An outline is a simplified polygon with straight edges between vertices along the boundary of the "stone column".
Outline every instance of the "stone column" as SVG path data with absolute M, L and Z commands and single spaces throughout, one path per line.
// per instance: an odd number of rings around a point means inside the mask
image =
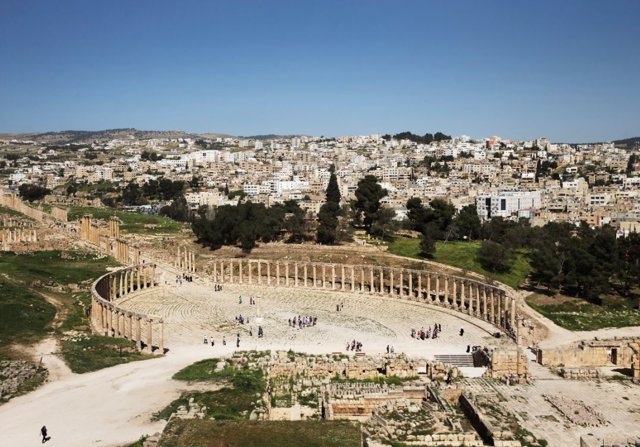
M 262 266 L 262 262 L 260 261 L 258 261 L 258 284 L 262 284 L 262 272 L 261 270 Z
M 308 265 L 306 262 L 304 265 L 304 284 L 303 284 L 305 288 L 308 286 Z
M 135 337 L 134 328 L 134 323 L 133 314 L 129 313 L 128 316 L 129 336 L 130 337 L 128 337 L 130 341 L 134 341 Z
M 317 287 L 317 277 L 316 264 L 314 264 L 312 265 L 313 275 L 313 286 L 314 288 Z
M 271 286 L 271 261 L 267 261 L 267 285 Z
M 384 294 L 384 269 L 381 267 L 378 268 L 379 278 L 379 289 L 378 291 L 381 295 Z
M 344 291 L 345 289 L 345 267 L 343 263 L 341 266 L 341 290 Z
M 135 336 L 137 350 L 139 351 L 142 349 L 141 328 L 141 318 L 137 316 L 136 317 L 136 338 Z
M 402 298 L 404 295 L 404 269 L 400 269 L 400 287 L 399 294 Z
M 276 286 L 279 286 L 280 284 L 280 263 L 278 262 L 276 262 L 276 279 L 275 277 L 276 282 Z
M 453 292 L 452 290 L 453 299 L 453 303 L 455 308 L 462 311 L 464 310 L 464 304 L 462 300 L 458 301 L 458 281 L 456 278 L 452 278 L 452 284 Z
M 322 266 L 322 287 L 323 289 L 326 288 L 326 266 L 324 263 Z
M 482 289 L 482 317 L 485 321 L 488 319 L 487 298 L 487 290 L 485 286 L 483 286 Z
M 355 267 L 353 266 L 351 266 L 351 291 L 354 292 L 355 292 Z
M 436 275 L 435 294 L 435 301 L 439 304 L 441 304 L 440 295 L 440 275 Z
M 474 307 L 474 311 L 473 315 L 477 317 L 481 316 L 480 315 L 480 291 L 479 287 L 477 283 L 473 283 L 474 301 L 475 305 Z
M 285 286 L 288 286 L 289 284 L 289 263 L 287 260 L 285 263 Z
M 494 289 L 495 288 L 491 287 L 490 292 L 490 319 L 491 323 L 495 325 L 496 321 L 495 316 L 495 294 Z
M 510 320 L 510 324 L 512 332 L 515 334 L 516 324 L 516 301 L 514 298 L 510 297 L 511 307 Z
M 152 351 L 152 341 L 153 343 L 152 336 L 152 321 L 151 319 L 147 319 L 146 324 L 147 322 L 147 338 L 146 342 L 148 346 L 150 351 Z
M 332 277 L 331 288 L 333 290 L 335 290 L 336 282 L 335 268 L 335 264 L 332 264 L 331 267 L 331 273 Z
M 107 312 L 107 324 L 108 336 L 112 336 L 111 335 L 113 328 L 113 312 L 112 307 L 108 307 Z
M 159 350 L 161 354 L 164 354 L 164 324 L 162 320 L 160 322 L 159 347 Z
M 390 290 L 389 294 L 390 296 L 394 296 L 395 295 L 394 284 L 394 269 L 392 268 L 389 269 L 390 279 Z
M 140 290 L 141 288 L 141 271 L 142 267 L 138 264 L 135 269 L 136 274 L 136 278 L 137 290 Z
M 361 274 L 360 287 L 360 291 L 363 292 L 364 292 L 364 277 L 365 273 L 364 270 L 364 266 L 361 266 L 360 269 Z
M 213 276 L 214 282 L 219 282 L 218 279 L 217 264 L 218 263 L 214 261 L 213 264 Z
M 431 273 L 427 273 L 427 301 L 432 301 L 431 288 Z
M 415 297 L 413 287 L 413 274 L 412 270 L 408 270 L 408 295 L 410 298 L 414 298 Z
M 418 284 L 417 286 L 418 288 L 417 293 L 417 297 L 420 302 L 423 298 L 422 285 L 422 272 L 420 271 L 418 271 L 417 276 L 417 280 Z
M 295 262 L 294 265 L 294 286 L 297 287 L 298 287 L 298 262 Z
M 142 268 L 143 284 L 143 288 L 146 289 L 150 287 L 149 280 L 149 276 L 148 267 L 145 265 L 143 265 Z
M 370 266 L 370 292 L 371 294 L 375 293 L 375 286 L 374 267 L 372 266 Z

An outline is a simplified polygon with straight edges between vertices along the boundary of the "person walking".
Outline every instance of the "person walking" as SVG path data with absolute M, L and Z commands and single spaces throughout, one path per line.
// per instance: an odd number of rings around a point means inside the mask
M 50 438 L 48 435 L 48 431 L 46 427 L 46 426 L 43 425 L 41 429 L 42 443 L 43 443 L 47 442 Z

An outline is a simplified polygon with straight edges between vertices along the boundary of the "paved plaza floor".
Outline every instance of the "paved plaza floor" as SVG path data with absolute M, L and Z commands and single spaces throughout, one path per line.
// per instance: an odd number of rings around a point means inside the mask
M 123 308 L 142 313 L 161 316 L 164 321 L 164 345 L 170 349 L 178 349 L 182 346 L 202 344 L 204 336 L 213 337 L 218 347 L 224 336 L 228 344 L 236 344 L 237 334 L 240 334 L 240 347 L 244 349 L 291 349 L 304 352 L 316 353 L 346 351 L 346 342 L 354 340 L 361 342 L 365 353 L 385 353 L 387 345 L 393 345 L 395 351 L 430 358 L 437 354 L 465 354 L 468 345 L 489 345 L 512 344 L 511 340 L 497 340 L 491 335 L 498 330 L 491 325 L 457 312 L 398 298 L 386 298 L 364 294 L 312 289 L 232 284 L 225 284 L 222 291 L 215 291 L 209 283 L 184 282 L 148 291 L 121 302 Z M 437 339 L 418 340 L 411 337 L 411 329 L 432 329 L 437 322 L 443 328 Z M 298 316 L 309 316 L 317 318 L 316 326 L 301 328 L 289 326 L 288 320 Z M 247 324 L 238 324 L 234 318 L 249 319 Z M 259 325 L 264 330 L 264 338 L 257 337 Z M 250 297 L 256 298 L 256 305 L 250 305 Z M 341 311 L 336 311 L 336 305 L 344 304 Z M 464 335 L 460 336 L 460 328 L 464 328 Z

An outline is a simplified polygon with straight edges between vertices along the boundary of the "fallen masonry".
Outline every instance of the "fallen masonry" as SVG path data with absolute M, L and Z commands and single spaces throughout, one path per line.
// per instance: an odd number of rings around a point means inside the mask
M 41 382 L 45 380 L 47 376 L 47 370 L 29 362 L 18 360 L 4 360 L 0 362 L 0 402 L 8 400 L 25 391 L 28 391 L 29 383 Z
M 494 395 L 477 396 L 464 389 L 459 368 L 441 362 L 410 358 L 403 354 L 390 354 L 373 356 L 357 355 L 350 357 L 340 353 L 321 355 L 310 355 L 285 351 L 266 352 L 242 351 L 233 354 L 230 358 L 218 360 L 213 370 L 219 372 L 228 369 L 260 368 L 264 373 L 266 387 L 261 410 L 251 412 L 247 419 L 270 421 L 284 420 L 291 421 L 320 419 L 330 421 L 347 420 L 360 422 L 364 436 L 370 446 L 394 442 L 415 446 L 480 446 L 491 445 L 508 447 L 541 445 L 531 433 L 519 427 L 513 415 L 508 410 L 493 411 L 493 406 L 499 406 L 501 397 Z M 206 409 L 191 398 L 188 404 L 180 406 L 170 419 L 206 419 Z M 485 351 L 489 358 L 503 358 L 494 352 Z M 493 380 L 489 371 L 487 380 Z

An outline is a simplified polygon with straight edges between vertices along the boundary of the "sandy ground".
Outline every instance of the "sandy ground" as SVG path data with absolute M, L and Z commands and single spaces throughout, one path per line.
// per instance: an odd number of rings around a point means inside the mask
M 37 346 L 45 364 L 51 368 L 53 380 L 34 392 L 14 399 L 0 407 L 0 446 L 20 446 L 41 445 L 39 434 L 40 426 L 46 425 L 52 438 L 46 445 L 53 447 L 117 446 L 133 442 L 142 435 L 161 431 L 165 422 L 151 422 L 151 416 L 176 398 L 188 385 L 171 380 L 171 376 L 180 369 L 202 358 L 228 355 L 235 349 L 236 335 L 240 333 L 240 349 L 291 349 L 312 353 L 345 352 L 346 341 L 355 339 L 362 342 L 364 353 L 384 352 L 387 344 L 393 345 L 396 351 L 429 358 L 436 354 L 464 354 L 467 344 L 480 345 L 511 342 L 490 337 L 495 330 L 489 325 L 469 318 L 467 322 L 459 318 L 457 313 L 411 302 L 374 297 L 363 294 L 341 293 L 318 290 L 225 285 L 223 292 L 214 292 L 211 284 L 200 281 L 194 283 L 172 284 L 143 292 L 122 303 L 123 307 L 159 315 L 165 319 L 165 344 L 170 350 L 165 357 L 121 365 L 92 373 L 79 375 L 70 373 L 66 367 L 55 355 L 57 346 L 48 339 Z M 430 327 L 437 322 L 442 325 L 443 331 L 437 340 L 419 341 L 410 337 L 411 328 Z M 295 315 L 308 315 L 318 317 L 317 326 L 301 329 L 290 328 L 287 320 Z M 239 325 L 233 319 L 240 314 L 251 319 L 249 324 Z M 215 339 L 216 346 L 203 345 L 204 334 Z M 265 338 L 257 339 L 257 325 L 263 326 Z M 249 305 L 249 296 L 256 296 L 258 305 Z M 335 305 L 344 302 L 343 311 L 336 312 Z M 461 327 L 465 328 L 464 336 L 458 335 Z M 223 335 L 227 341 L 226 347 L 221 345 Z M 239 296 L 243 296 L 243 303 L 239 305 Z
M 508 386 L 500 382 L 483 380 L 467 380 L 466 385 L 471 392 L 498 394 L 502 404 L 518 417 L 519 423 L 539 438 L 546 439 L 551 447 L 579 446 L 581 436 L 592 434 L 613 443 L 638 435 L 640 423 L 640 387 L 629 383 L 620 383 L 616 381 L 576 381 L 562 379 L 545 368 L 530 362 L 530 372 L 536 379 L 530 386 Z M 606 418 L 606 425 L 583 427 L 572 423 L 543 398 L 547 395 L 566 398 L 584 403 Z

